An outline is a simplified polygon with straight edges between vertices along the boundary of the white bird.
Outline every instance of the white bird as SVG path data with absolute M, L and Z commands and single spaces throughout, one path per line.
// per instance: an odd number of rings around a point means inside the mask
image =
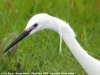
M 31 34 L 41 30 L 44 29 L 51 29 L 59 33 L 61 38 L 63 38 L 64 41 L 68 46 L 71 52 L 75 57 L 79 63 L 80 63 L 83 68 L 87 73 L 89 75 L 100 75 L 100 61 L 96 59 L 91 56 L 82 48 L 78 42 L 75 37 L 75 34 L 73 30 L 68 23 L 64 22 L 64 21 L 57 18 L 44 13 L 40 13 L 42 14 L 37 14 L 32 17 L 28 22 L 28 23 L 22 34 L 9 45 L 4 51 L 4 53 L 7 51 L 13 46 L 25 37 Z

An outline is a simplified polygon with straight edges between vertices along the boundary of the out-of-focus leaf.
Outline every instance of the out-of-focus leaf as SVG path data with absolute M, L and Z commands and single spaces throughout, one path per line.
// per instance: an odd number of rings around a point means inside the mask
M 14 33 L 11 33 L 0 42 L 0 56 L 1 56 L 4 49 L 17 37 L 17 32 L 12 32 Z M 15 46 L 11 48 L 10 52 L 12 51 L 17 49 L 17 46 Z M 14 52 L 11 53 L 12 54 Z

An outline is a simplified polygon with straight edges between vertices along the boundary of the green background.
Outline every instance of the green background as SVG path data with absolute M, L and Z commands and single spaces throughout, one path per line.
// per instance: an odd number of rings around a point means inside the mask
M 23 31 L 29 19 L 34 15 L 38 13 L 47 13 L 53 16 L 59 17 L 60 19 L 64 20 L 69 23 L 76 33 L 77 37 L 76 37 L 79 42 L 86 51 L 91 55 L 96 58 L 100 60 L 100 0 L 0 0 L 0 53 L 12 40 L 16 37 Z M 59 36 L 57 33 L 50 30 L 43 30 L 39 32 L 38 32 L 23 40 L 14 48 L 9 52 L 3 55 L 0 60 L 0 72 L 46 72 L 50 73 L 51 72 L 64 72 L 66 73 L 71 72 L 76 74 L 74 75 L 86 75 L 85 71 L 82 68 L 70 51 L 63 41 L 62 47 L 63 55 L 60 55 L 59 52 Z

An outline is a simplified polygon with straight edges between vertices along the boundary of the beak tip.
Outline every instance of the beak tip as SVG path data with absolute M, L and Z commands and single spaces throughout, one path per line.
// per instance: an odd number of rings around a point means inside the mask
M 3 54 L 7 52 L 8 50 L 9 49 L 4 49 Z
M 12 42 L 8 47 L 4 49 L 3 54 L 8 51 L 9 51 L 9 49 L 19 42 L 21 40 L 26 37 L 29 33 L 29 32 L 24 31 L 21 35 Z

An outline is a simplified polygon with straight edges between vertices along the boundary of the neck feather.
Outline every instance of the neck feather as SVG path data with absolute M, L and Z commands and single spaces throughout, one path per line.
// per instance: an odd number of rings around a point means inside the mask
M 72 35 L 73 33 L 73 32 L 72 33 L 72 34 L 70 32 L 69 33 L 67 29 L 68 25 L 67 27 L 68 24 L 63 24 L 65 25 L 61 26 L 62 30 L 62 34 L 63 40 L 64 40 L 66 44 L 69 48 L 72 53 L 80 64 L 89 75 L 100 75 L 100 61 L 94 58 L 87 53 L 80 45 L 76 39 L 75 36 Z M 70 31 L 74 31 L 72 30 L 71 30 Z

